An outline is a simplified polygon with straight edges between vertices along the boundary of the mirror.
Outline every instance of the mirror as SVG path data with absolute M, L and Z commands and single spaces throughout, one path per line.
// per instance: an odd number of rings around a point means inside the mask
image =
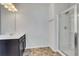
M 14 33 L 16 28 L 15 29 L 16 25 L 15 26 L 16 19 L 16 14 L 12 12 L 9 11 L 1 5 L 0 6 L 0 34 L 7 34 Z

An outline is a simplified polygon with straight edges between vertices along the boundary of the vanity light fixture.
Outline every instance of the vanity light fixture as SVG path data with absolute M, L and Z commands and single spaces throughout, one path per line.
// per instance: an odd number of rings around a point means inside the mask
M 1 3 L 1 5 L 5 6 L 3 7 L 9 9 L 7 10 L 13 12 L 17 12 L 18 11 L 15 6 L 14 4 L 10 3 Z

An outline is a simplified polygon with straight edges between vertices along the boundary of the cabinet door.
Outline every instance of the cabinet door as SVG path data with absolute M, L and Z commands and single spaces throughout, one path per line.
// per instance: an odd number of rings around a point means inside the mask
M 20 42 L 19 46 L 20 44 L 20 55 L 23 55 L 23 37 L 21 37 L 19 41 Z
M 12 39 L 14 40 L 6 40 L 6 45 L 7 55 L 10 56 L 19 56 L 19 50 L 18 46 L 19 44 L 17 39 Z
M 26 38 L 24 34 L 23 39 L 23 52 L 25 50 L 26 46 Z
M 20 55 L 24 54 L 23 53 L 23 45 L 21 40 L 20 45 Z

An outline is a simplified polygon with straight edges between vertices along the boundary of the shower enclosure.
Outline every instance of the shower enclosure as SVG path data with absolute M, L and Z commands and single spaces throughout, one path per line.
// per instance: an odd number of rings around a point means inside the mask
M 72 6 L 58 15 L 58 17 L 59 23 L 58 21 L 59 25 L 59 50 L 65 54 L 66 55 L 72 56 L 76 56 L 79 55 L 79 50 L 78 52 L 79 48 L 79 42 L 78 44 L 79 40 L 79 10 L 78 12 L 79 8 L 78 4 L 76 4 Z

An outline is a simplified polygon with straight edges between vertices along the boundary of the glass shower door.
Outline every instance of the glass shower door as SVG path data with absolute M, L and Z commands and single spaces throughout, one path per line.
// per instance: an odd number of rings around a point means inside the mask
M 75 11 L 74 7 L 71 8 L 65 11 L 59 15 L 59 47 L 60 51 L 62 51 L 65 55 L 69 55 L 74 56 L 75 54 L 75 46 L 74 41 L 75 43 L 74 37 L 75 39 L 74 33 L 75 35 L 75 28 L 74 30 L 75 26 L 74 20 L 75 18 L 74 13 L 75 15 L 74 9 Z
M 78 27 L 77 25 L 78 29 L 77 27 L 78 31 L 78 57 L 79 55 L 79 4 L 77 4 L 78 9 L 76 10 L 78 10 L 77 13 L 78 11 L 77 16 L 78 22 L 77 23 Z

